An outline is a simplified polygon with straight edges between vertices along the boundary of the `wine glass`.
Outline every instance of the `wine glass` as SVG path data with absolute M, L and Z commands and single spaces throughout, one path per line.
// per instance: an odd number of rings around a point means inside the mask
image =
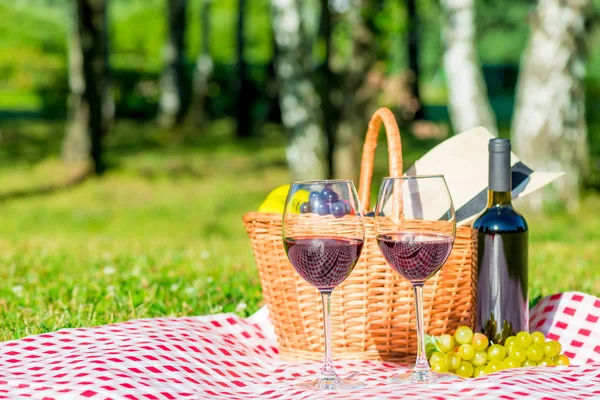
M 416 363 L 412 371 L 391 377 L 392 381 L 412 383 L 426 383 L 449 379 L 449 375 L 439 374 L 430 369 L 426 356 L 424 339 L 422 290 L 426 281 L 437 273 L 446 261 L 452 249 L 455 237 L 456 225 L 454 206 L 443 175 L 407 176 L 396 178 L 384 178 L 381 184 L 375 211 L 375 229 L 380 250 L 389 265 L 399 274 L 413 284 L 416 306 L 417 328 L 417 356 Z
M 317 288 L 321 295 L 323 307 L 324 347 L 324 365 L 316 379 L 295 386 L 295 387 L 330 390 L 349 389 L 363 387 L 364 383 L 340 378 L 336 373 L 333 364 L 330 337 L 330 297 L 333 290 L 349 276 L 359 258 L 364 242 L 364 226 L 360 205 L 354 184 L 349 180 L 296 181 L 290 186 L 283 215 L 283 242 L 288 257 L 293 267 L 302 278 Z

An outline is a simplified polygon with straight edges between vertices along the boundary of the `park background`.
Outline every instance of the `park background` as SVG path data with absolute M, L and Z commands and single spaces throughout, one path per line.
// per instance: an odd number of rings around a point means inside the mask
M 370 114 L 379 106 L 391 107 L 400 123 L 406 167 L 444 138 L 478 124 L 513 140 L 519 157 L 538 170 L 567 170 L 565 182 L 520 205 L 530 224 L 530 300 L 569 289 L 600 295 L 600 192 L 600 28 L 598 0 L 360 0 L 0 0 L 0 288 L 0 341 L 67 327 L 89 326 L 137 318 L 231 312 L 249 316 L 261 306 L 260 284 L 241 215 L 257 209 L 270 190 L 295 178 L 334 176 L 356 178 L 360 148 Z M 385 138 L 381 137 L 374 182 L 386 174 Z

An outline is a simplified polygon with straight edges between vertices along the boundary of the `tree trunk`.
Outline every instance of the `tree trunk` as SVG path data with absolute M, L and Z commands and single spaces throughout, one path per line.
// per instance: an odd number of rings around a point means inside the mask
M 279 56 L 279 52 L 276 41 L 273 27 L 271 26 L 271 38 L 272 55 L 267 68 L 268 75 L 267 92 L 269 99 L 269 113 L 268 120 L 272 122 L 281 123 L 281 113 L 279 92 L 280 92 L 275 63 Z
M 334 151 L 336 144 L 333 110 L 331 95 L 332 84 L 334 79 L 330 64 L 331 54 L 331 47 L 332 19 L 331 11 L 329 5 L 329 0 L 321 0 L 321 19 L 320 23 L 321 37 L 324 43 L 325 53 L 320 75 L 321 79 L 321 99 L 323 114 L 323 123 L 327 141 L 327 166 L 329 171 L 328 178 L 333 178 L 337 173 L 334 161 Z
M 442 32 L 445 48 L 443 59 L 448 87 L 450 115 L 454 131 L 458 133 L 477 126 L 483 126 L 493 133 L 497 134 L 496 120 L 488 98 L 487 91 L 480 64 L 476 51 L 475 42 L 474 0 L 441 0 L 440 4 L 443 15 L 443 23 Z
M 279 54 L 276 67 L 281 89 L 280 94 L 280 101 L 283 124 L 288 132 L 289 140 L 286 149 L 286 155 L 293 179 L 322 179 L 328 175 L 326 159 L 327 144 L 322 122 L 323 119 L 319 97 L 314 85 L 310 78 L 310 59 L 305 42 L 306 38 L 302 25 L 299 4 L 299 0 L 271 0 L 273 27 Z
M 588 163 L 587 130 L 585 115 L 585 93 L 584 86 L 586 54 L 585 40 L 589 32 L 588 19 L 592 4 L 590 0 L 540 0 L 532 21 L 529 42 L 523 55 L 517 90 L 517 98 L 512 129 L 512 134 L 515 152 L 534 169 L 546 171 L 564 171 L 567 175 L 554 185 L 554 198 L 566 204 L 572 212 L 579 206 L 579 192 Z M 552 194 L 552 190 L 530 195 L 526 200 L 533 209 L 541 209 L 543 196 Z
M 411 75 L 409 82 L 409 89 L 413 98 L 418 102 L 418 107 L 414 115 L 414 120 L 421 120 L 425 118 L 420 96 L 419 83 L 420 78 L 419 41 L 419 22 L 416 4 L 416 0 L 407 0 L 406 7 L 407 5 L 408 22 L 408 38 L 407 42 L 408 52 L 408 62 Z
M 247 0 L 238 0 L 237 31 L 236 30 L 237 42 L 237 62 L 236 66 L 237 78 L 238 95 L 236 111 L 237 131 L 237 136 L 242 138 L 250 136 L 252 128 L 251 126 L 250 111 L 252 101 L 251 94 L 251 89 L 249 79 L 247 72 L 247 64 L 244 56 L 245 44 L 245 20 Z
M 163 52 L 164 64 L 164 68 L 160 83 L 161 91 L 159 117 L 159 122 L 162 127 L 166 129 L 173 129 L 181 123 L 186 110 L 185 87 L 186 89 L 185 64 L 185 42 L 186 22 L 187 0 L 167 0 L 168 10 L 168 37 L 166 45 Z
M 104 169 L 102 157 L 102 140 L 108 129 L 110 123 L 111 111 L 110 106 L 112 102 L 107 98 L 109 93 L 108 78 L 109 67 L 108 63 L 107 20 L 107 0 L 75 0 L 75 11 L 76 21 L 69 39 L 69 81 L 71 92 L 69 99 L 69 120 L 66 137 L 63 144 L 63 157 L 67 163 L 82 165 L 85 169 L 92 167 L 96 174 L 101 174 Z
M 105 12 L 105 17 L 103 18 L 104 24 L 102 31 L 104 37 L 103 56 L 106 67 L 104 90 L 103 107 L 103 115 L 107 131 L 110 129 L 114 121 L 116 109 L 112 88 L 113 84 L 113 76 L 112 71 L 110 68 L 110 50 L 111 46 L 110 37 L 108 8 Z M 104 0 L 107 2 L 110 0 Z
M 363 1 L 357 3 L 349 12 L 349 17 L 352 27 L 352 52 L 348 66 L 344 73 L 342 98 L 344 103 L 340 104 L 339 120 L 336 126 L 336 143 L 334 154 L 336 177 L 356 180 L 357 182 L 360 170 L 361 147 L 363 142 L 368 120 L 373 109 L 372 104 L 376 94 L 367 81 L 369 73 L 377 60 L 377 47 L 375 43 L 375 30 L 372 19 L 373 15 L 368 14 L 376 9 L 369 7 L 369 3 Z
M 200 52 L 197 59 L 194 72 L 193 95 L 193 112 L 195 127 L 202 127 L 206 122 L 206 100 L 208 88 L 208 84 L 211 78 L 214 66 L 210 51 L 210 33 L 211 27 L 210 20 L 212 0 L 202 0 L 200 15 L 202 35 L 201 46 Z

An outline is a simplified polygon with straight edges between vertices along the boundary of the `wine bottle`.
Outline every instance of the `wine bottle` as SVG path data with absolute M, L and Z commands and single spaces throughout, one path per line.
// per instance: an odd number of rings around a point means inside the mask
M 509 139 L 496 138 L 489 140 L 489 179 L 487 208 L 482 212 L 473 224 L 473 228 L 478 231 L 478 277 L 476 315 L 476 331 L 484 333 L 495 343 L 503 344 L 506 338 L 521 331 L 528 331 L 529 320 L 528 297 L 528 226 L 524 217 L 513 208 L 511 201 L 511 145 Z

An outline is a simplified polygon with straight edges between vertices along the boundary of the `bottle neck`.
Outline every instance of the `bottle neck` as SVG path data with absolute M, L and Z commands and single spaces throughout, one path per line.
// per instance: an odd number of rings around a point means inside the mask
M 500 192 L 501 191 L 488 190 L 488 201 L 487 208 L 498 206 L 510 206 L 512 201 L 512 196 L 510 191 L 506 191 Z
M 489 155 L 489 175 L 488 198 L 488 207 L 500 205 L 511 205 L 512 176 L 510 158 L 510 147 L 508 147 L 504 150 L 490 150 Z

